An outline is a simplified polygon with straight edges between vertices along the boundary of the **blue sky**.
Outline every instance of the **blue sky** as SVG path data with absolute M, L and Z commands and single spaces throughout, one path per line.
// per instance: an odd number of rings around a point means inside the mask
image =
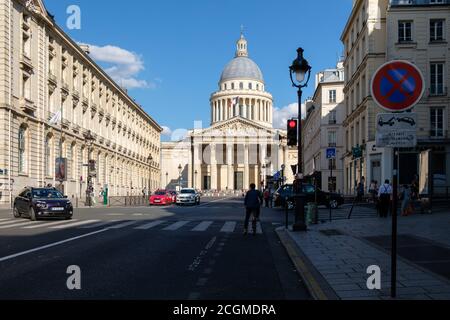
M 75 41 L 93 45 L 92 57 L 119 81 L 129 87 L 129 93 L 157 122 L 173 131 L 178 128 L 192 128 L 194 121 L 201 120 L 208 126 L 210 121 L 209 97 L 218 87 L 218 81 L 223 68 L 234 57 L 235 43 L 239 36 L 240 26 L 244 24 L 246 37 L 249 42 L 250 57 L 261 67 L 265 78 L 267 90 L 273 94 L 277 114 L 275 120 L 287 115 L 294 109 L 291 104 L 296 102 L 296 93 L 289 83 L 288 68 L 295 56 L 297 47 L 302 46 L 314 72 L 334 66 L 342 50 L 340 36 L 351 9 L 352 1 L 348 0 L 280 0 L 276 1 L 258 0 L 171 0 L 159 1 L 129 0 L 125 2 L 100 0 L 43 0 L 47 8 L 54 16 L 57 22 Z M 81 10 L 81 30 L 69 30 L 65 24 L 69 15 L 65 12 L 70 5 L 78 5 Z M 314 88 L 312 81 L 304 96 L 311 96 Z

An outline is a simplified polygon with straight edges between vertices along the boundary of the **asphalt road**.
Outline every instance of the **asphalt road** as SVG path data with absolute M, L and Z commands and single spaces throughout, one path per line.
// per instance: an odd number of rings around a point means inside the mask
M 257 236 L 243 236 L 243 210 L 242 199 L 220 199 L 211 201 L 204 199 L 202 205 L 195 207 L 154 207 L 78 209 L 72 221 L 44 221 L 32 222 L 21 219 L 13 219 L 10 210 L 0 210 L 0 299 L 84 299 L 217 300 L 249 300 L 254 299 L 295 300 L 310 299 L 309 294 L 273 230 L 285 222 L 282 211 L 269 209 L 263 210 Z M 66 283 L 70 276 L 67 272 L 68 266 L 79 266 L 81 289 L 69 290 Z

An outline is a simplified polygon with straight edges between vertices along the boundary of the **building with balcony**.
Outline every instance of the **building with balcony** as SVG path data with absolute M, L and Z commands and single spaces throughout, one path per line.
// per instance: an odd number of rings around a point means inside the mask
M 303 125 L 302 140 L 304 159 L 304 171 L 312 181 L 317 178 L 317 186 L 325 191 L 339 192 L 340 193 L 344 191 L 344 187 L 343 164 L 341 160 L 344 155 L 344 138 L 342 122 L 344 121 L 345 115 L 344 95 L 343 91 L 344 85 L 344 70 L 343 63 L 340 61 L 335 69 L 328 69 L 318 73 L 316 76 L 316 87 L 314 95 L 311 99 L 306 102 L 307 115 Z M 327 148 L 336 148 L 337 154 L 337 159 L 327 159 Z
M 96 161 L 96 177 L 94 181 L 95 193 L 107 185 L 110 195 L 140 194 L 144 187 L 156 189 L 160 182 L 160 134 L 163 128 L 91 59 L 84 48 L 76 43 L 57 25 L 41 1 L 0 0 L 0 204 L 8 203 L 24 186 L 44 186 L 50 184 L 61 187 L 68 196 L 84 197 L 88 173 L 86 165 L 89 158 Z M 55 175 L 55 160 L 61 156 L 67 159 L 67 179 L 61 186 Z M 85 137 L 90 132 L 95 138 L 89 155 Z M 58 121 L 50 122 L 60 112 Z
M 341 37 L 345 50 L 344 66 L 346 75 L 344 91 L 345 95 L 346 115 L 344 122 L 346 153 L 344 158 L 345 176 L 345 191 L 350 194 L 355 192 L 355 186 L 364 176 L 367 183 L 373 180 L 381 182 L 392 177 L 393 152 L 391 148 L 377 148 L 375 144 L 376 126 L 376 115 L 384 111 L 372 99 L 370 91 L 371 80 L 376 70 L 385 62 L 400 59 L 414 63 L 423 72 L 426 88 L 425 95 L 412 111 L 419 115 L 418 144 L 417 148 L 400 151 L 400 184 L 411 183 L 415 175 L 419 175 L 422 192 L 428 192 L 427 182 L 433 181 L 435 185 L 450 185 L 450 156 L 448 128 L 449 119 L 449 99 L 447 90 L 449 81 L 450 62 L 448 38 L 450 34 L 450 0 L 355 0 L 352 11 Z M 352 152 L 354 148 L 362 148 L 362 157 L 355 158 Z M 433 173 L 435 179 L 430 179 Z

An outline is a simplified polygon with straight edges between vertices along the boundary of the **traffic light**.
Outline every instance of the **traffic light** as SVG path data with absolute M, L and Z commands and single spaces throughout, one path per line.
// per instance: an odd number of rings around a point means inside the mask
M 289 119 L 287 125 L 287 145 L 290 146 L 297 146 L 298 140 L 298 120 L 296 119 Z

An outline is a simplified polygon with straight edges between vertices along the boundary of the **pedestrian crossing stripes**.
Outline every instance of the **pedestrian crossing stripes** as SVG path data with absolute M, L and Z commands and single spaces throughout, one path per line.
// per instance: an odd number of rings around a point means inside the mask
M 15 228 L 25 230 L 42 229 L 53 230 L 80 229 L 84 230 L 91 229 L 100 229 L 117 230 L 127 228 L 139 231 L 154 230 L 169 232 L 185 231 L 195 233 L 214 231 L 222 233 L 230 233 L 241 232 L 243 229 L 243 222 L 241 221 L 194 221 L 185 220 L 181 221 L 155 220 L 151 221 L 147 220 L 113 220 L 103 221 L 95 219 L 87 220 L 62 220 L 56 221 L 48 220 L 34 221 L 14 219 L 9 219 L 1 222 L 0 230 L 5 229 L 10 230 Z M 256 233 L 263 234 L 262 224 L 258 221 Z

